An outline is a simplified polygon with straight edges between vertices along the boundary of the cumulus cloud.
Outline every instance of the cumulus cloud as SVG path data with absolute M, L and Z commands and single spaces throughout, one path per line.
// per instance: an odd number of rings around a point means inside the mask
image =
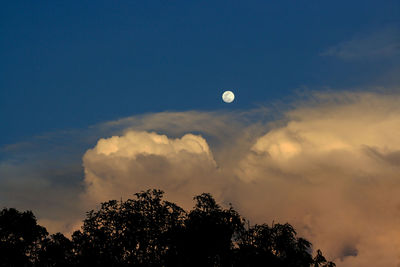
M 115 121 L 107 122 L 92 126 L 87 129 L 80 129 L 43 134 L 20 143 L 5 146 L 0 148 L 0 203 L 2 207 L 14 207 L 21 210 L 31 209 L 37 216 L 39 220 L 52 233 L 60 231 L 68 235 L 77 229 L 87 210 L 95 208 L 95 201 L 101 197 L 84 198 L 88 203 L 82 201 L 81 195 L 90 191 L 84 180 L 84 170 L 82 166 L 82 156 L 88 150 L 93 147 L 102 139 L 108 140 L 111 136 L 124 136 L 128 131 L 145 132 L 154 132 L 158 135 L 168 134 L 168 140 L 180 139 L 186 135 L 184 139 L 170 146 L 176 149 L 186 147 L 176 153 L 176 161 L 170 161 L 171 151 L 165 155 L 143 150 L 135 157 L 142 165 L 144 175 L 152 170 L 155 175 L 157 163 L 163 163 L 178 168 L 179 159 L 185 159 L 184 164 L 188 164 L 186 176 L 187 179 L 194 166 L 198 166 L 199 172 L 192 175 L 191 182 L 184 188 L 185 179 L 181 179 L 181 184 L 169 183 L 168 179 L 160 180 L 165 182 L 165 186 L 181 188 L 179 200 L 186 201 L 186 207 L 191 209 L 195 184 L 200 190 L 212 192 L 205 187 L 208 183 L 216 181 L 223 185 L 221 181 L 212 179 L 217 173 L 206 175 L 203 179 L 200 174 L 211 169 L 210 165 L 214 164 L 214 168 L 219 169 L 239 157 L 241 153 L 231 153 L 234 152 L 247 151 L 251 144 L 251 140 L 263 128 L 258 125 L 265 123 L 269 115 L 264 109 L 231 113 L 225 111 L 211 112 L 166 112 L 133 116 Z M 133 191 L 125 190 L 116 190 L 114 198 L 125 197 L 132 197 L 133 193 L 137 192 L 139 187 L 130 186 Z M 193 146 L 187 153 L 187 147 L 192 141 L 204 146 L 202 140 L 207 140 L 204 153 L 197 153 Z M 181 169 L 169 172 L 171 178 L 175 172 L 183 178 Z M 162 189 L 163 184 L 155 181 L 149 184 Z M 249 123 L 254 116 L 261 117 L 256 124 Z M 198 157 L 204 159 L 204 166 L 196 162 Z M 223 158 L 228 159 L 227 154 L 230 160 L 220 161 L 219 166 L 215 165 L 217 160 Z M 104 196 L 113 195 L 105 191 L 102 201 L 110 200 Z M 130 150 L 136 143 L 127 143 L 126 145 Z M 159 167 L 160 177 L 164 176 L 163 170 Z M 134 162 L 133 159 L 125 158 L 126 161 Z M 192 182 L 198 177 L 197 185 Z M 188 165 L 190 156 L 193 163 Z M 217 191 L 211 191 L 217 196 Z M 223 192 L 229 191 L 224 188 Z M 145 138 L 146 142 L 150 140 Z
M 154 187 L 164 189 L 168 198 L 187 208 L 192 205 L 191 196 L 210 191 L 219 201 L 232 203 L 253 222 L 291 222 L 301 234 L 311 240 L 316 247 L 321 248 L 332 259 L 336 259 L 340 266 L 396 266 L 400 261 L 399 237 L 400 203 L 400 142 L 398 138 L 400 131 L 400 98 L 397 94 L 387 95 L 367 93 L 316 94 L 314 102 L 299 106 L 287 112 L 282 120 L 268 125 L 258 125 L 242 122 L 230 127 L 226 120 L 208 116 L 211 127 L 201 123 L 201 119 L 194 125 L 190 119 L 180 125 L 180 130 L 167 124 L 175 122 L 168 119 L 179 114 L 166 114 L 150 116 L 151 126 L 134 126 L 112 137 L 100 139 L 94 147 L 86 152 L 83 158 L 86 190 L 81 196 L 86 202 L 93 203 L 119 197 L 129 197 L 133 192 Z M 163 126 L 158 129 L 162 134 L 153 130 L 161 117 Z M 181 114 L 184 122 L 189 114 Z M 193 117 L 198 118 L 203 115 L 199 113 Z M 188 133 L 175 136 L 183 131 Z M 230 142 L 223 142 L 224 138 Z
M 85 169 L 85 182 L 87 190 L 85 197 L 85 203 L 98 203 L 107 199 L 119 197 L 131 197 L 132 193 L 150 188 L 161 188 L 167 191 L 174 191 L 181 200 L 189 200 L 195 191 L 218 187 L 218 172 L 216 163 L 205 139 L 198 135 L 187 134 L 180 138 L 175 139 L 152 132 L 127 131 L 123 136 L 114 136 L 110 138 L 100 139 L 95 147 L 87 151 L 82 159 Z
M 63 135 L 58 144 L 60 150 L 83 156 L 83 171 L 78 167 L 82 162 L 64 161 L 67 157 L 44 161 L 44 156 L 37 160 L 34 150 L 53 155 L 42 144 L 30 145 L 32 152 L 20 148 L 19 157 L 2 157 L 0 164 L 0 202 L 7 206 L 32 209 L 51 232 L 58 231 L 68 232 L 78 227 L 86 211 L 103 201 L 132 197 L 133 193 L 150 188 L 159 188 L 164 190 L 168 199 L 188 209 L 193 205 L 192 196 L 210 191 L 221 203 L 231 203 L 253 223 L 290 222 L 300 234 L 307 238 L 340 266 L 397 266 L 400 262 L 400 227 L 400 138 L 400 95 L 396 93 L 340 93 L 315 93 L 312 98 L 274 116 L 264 110 L 241 112 L 167 112 L 135 116 L 94 126 L 83 135 Z M 70 144 L 74 138 L 90 141 Z M 8 152 L 17 148 L 8 147 Z
M 274 219 L 279 221 L 286 220 L 295 224 L 302 233 L 310 238 L 316 246 L 322 248 L 331 257 L 340 260 L 340 266 L 395 266 L 400 262 L 397 255 L 400 255 L 399 241 L 400 231 L 398 224 L 400 217 L 400 156 L 400 142 L 398 138 L 400 131 L 400 109 L 398 96 L 380 96 L 372 94 L 351 94 L 346 96 L 340 95 L 332 95 L 318 106 L 298 108 L 288 113 L 288 121 L 286 125 L 272 130 L 257 140 L 246 157 L 240 163 L 238 171 L 239 175 L 250 188 L 248 194 L 257 189 L 258 194 L 253 194 L 249 202 L 246 195 L 238 194 L 242 198 L 238 201 L 255 218 Z M 260 203 L 256 208 L 253 203 Z

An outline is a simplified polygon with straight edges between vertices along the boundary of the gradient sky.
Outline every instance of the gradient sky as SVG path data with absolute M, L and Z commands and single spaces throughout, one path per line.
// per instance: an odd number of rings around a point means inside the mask
M 3 129 L 0 133 L 0 145 L 15 143 L 32 136 L 59 130 L 85 127 L 101 122 L 146 112 L 223 109 L 245 109 L 275 101 L 285 101 L 297 90 L 307 88 L 317 90 L 328 87 L 335 89 L 386 85 L 396 79 L 395 75 L 386 77 L 388 69 L 399 68 L 399 58 L 393 59 L 392 51 L 382 59 L 363 55 L 347 58 L 328 50 L 345 42 L 360 41 L 355 46 L 363 46 L 371 38 L 385 44 L 393 41 L 399 33 L 400 2 L 388 1 L 112 1 L 73 1 L 63 2 L 41 1 L 9 1 L 0 7 L 0 119 Z M 235 103 L 229 106 L 221 104 L 220 93 L 225 89 L 233 89 L 237 96 Z M 348 53 L 372 52 L 367 49 L 354 49 Z
M 300 235 L 308 239 L 330 259 L 345 267 L 370 266 L 400 266 L 400 226 L 400 1 L 71 1 L 67 2 L 35 1 L 11 1 L 1 5 L 0 16 L 0 206 L 32 211 L 51 234 L 60 231 L 67 235 L 79 228 L 85 213 L 103 201 L 131 197 L 133 193 L 150 188 L 165 189 L 167 199 L 189 209 L 194 195 L 209 191 L 222 204 L 232 203 L 239 212 L 254 223 L 287 222 L 292 223 Z M 232 104 L 223 103 L 221 97 L 223 90 L 234 90 L 236 97 Z

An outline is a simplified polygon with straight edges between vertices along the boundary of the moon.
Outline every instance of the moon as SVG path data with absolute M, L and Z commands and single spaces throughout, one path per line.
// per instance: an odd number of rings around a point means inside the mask
M 234 93 L 231 91 L 226 91 L 222 94 L 222 98 L 225 103 L 230 103 L 234 101 L 235 97 Z

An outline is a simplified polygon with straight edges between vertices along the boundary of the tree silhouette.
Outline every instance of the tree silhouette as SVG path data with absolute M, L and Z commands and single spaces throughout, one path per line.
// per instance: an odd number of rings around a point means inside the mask
M 102 204 L 100 210 L 96 212 L 92 211 L 89 212 L 84 222 L 83 231 L 74 232 L 73 240 L 79 253 L 79 261 L 85 264 L 90 264 L 98 266 L 163 266 L 167 257 L 175 247 L 173 233 L 178 232 L 179 228 L 183 227 L 183 221 L 185 213 L 183 209 L 174 204 L 167 201 L 162 201 L 163 192 L 159 190 L 148 191 L 135 194 L 136 199 L 130 199 L 125 202 L 110 201 Z
M 267 224 L 251 226 L 242 236 L 242 238 L 239 243 L 239 255 L 240 266 L 260 266 L 266 263 L 271 266 L 310 266 L 314 261 L 311 254 L 311 243 L 304 239 L 296 237 L 296 232 L 290 224 L 286 223 L 287 224 L 273 224 L 271 228 Z
M 243 223 L 240 216 L 233 208 L 223 209 L 217 204 L 210 194 L 204 194 L 195 197 L 196 203 L 194 209 L 187 214 L 182 231 L 177 239 L 178 246 L 179 260 L 174 266 L 232 266 L 233 260 L 233 250 L 235 235 L 243 230 Z
M 41 245 L 48 234 L 45 228 L 38 225 L 35 217 L 31 211 L 20 212 L 13 208 L 7 209 L 6 208 L 0 211 L 0 266 L 30 266 L 38 262 L 38 255 L 41 248 Z
M 318 248 L 317 253 L 317 254 L 314 258 L 314 267 L 335 267 L 336 265 L 332 262 L 328 262 L 324 256 L 323 256 L 321 251 Z
M 22 213 L 14 209 L 3 209 L 0 213 L 0 266 L 43 266 L 47 267 L 82 266 L 103 266 L 174 267 L 255 267 L 262 266 L 285 267 L 332 267 L 336 264 L 327 261 L 319 249 L 312 258 L 312 246 L 309 241 L 296 236 L 296 232 L 290 224 L 273 224 L 269 226 L 265 224 L 251 226 L 231 205 L 227 208 L 221 207 L 210 194 L 205 193 L 195 197 L 195 207 L 188 213 L 174 203 L 163 200 L 163 191 L 154 189 L 136 193 L 133 199 L 122 201 L 112 200 L 102 203 L 100 209 L 89 211 L 86 215 L 82 229 L 73 233 L 71 241 L 60 233 L 49 236 L 45 228 L 38 225 L 32 212 L 28 211 Z
M 49 237 L 51 238 L 47 238 L 42 241 L 42 245 L 39 254 L 39 264 L 37 265 L 44 266 L 54 266 L 61 267 L 72 266 L 75 264 L 75 260 L 72 241 L 67 238 L 61 233 L 57 233 Z

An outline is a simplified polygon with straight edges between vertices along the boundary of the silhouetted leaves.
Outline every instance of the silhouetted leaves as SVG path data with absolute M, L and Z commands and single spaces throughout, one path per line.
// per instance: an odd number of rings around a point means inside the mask
M 176 204 L 163 200 L 163 192 L 159 190 L 148 190 L 136 194 L 134 199 L 123 201 L 112 200 L 101 204 L 100 210 L 88 212 L 81 230 L 73 233 L 71 241 L 60 233 L 49 236 L 45 228 L 37 225 L 35 216 L 29 211 L 22 213 L 14 209 L 3 209 L 0 213 L 0 266 L 44 266 L 48 267 L 77 266 L 128 266 L 151 267 L 207 267 L 211 266 L 230 267 L 251 267 L 258 266 L 295 267 L 309 266 L 331 267 L 336 265 L 332 262 L 328 262 L 319 249 L 313 259 L 311 243 L 302 238 L 296 237 L 296 232 L 290 224 L 257 225 L 251 226 L 232 207 L 222 208 L 211 195 L 205 193 L 195 197 L 195 207 L 187 213 Z
M 242 236 L 242 238 L 239 243 L 239 255 L 240 266 L 260 266 L 264 263 L 268 263 L 272 266 L 310 266 L 313 262 L 311 254 L 311 243 L 304 239 L 296 237 L 296 233 L 292 226 L 286 223 L 287 224 L 273 224 L 271 228 L 267 224 L 251 226 Z
M 53 266 L 62 267 L 71 266 L 75 264 L 75 258 L 73 248 L 73 242 L 60 233 L 55 234 L 50 236 L 50 238 L 46 238 L 42 243 L 42 247 L 39 254 L 39 261 L 41 266 Z
M 42 244 L 48 234 L 45 228 L 38 225 L 35 217 L 31 211 L 20 212 L 13 208 L 9 209 L 4 209 L 0 211 L 0 266 L 29 266 L 38 262 L 38 255 Z
M 185 226 L 180 253 L 183 262 L 178 266 L 231 266 L 233 259 L 233 241 L 237 238 L 237 234 L 243 231 L 243 223 L 239 214 L 232 208 L 226 209 L 222 209 L 209 194 L 203 194 L 194 198 L 196 202 L 195 208 L 189 213 L 185 221 Z
M 103 204 L 98 212 L 90 211 L 85 219 L 82 233 L 76 232 L 73 238 L 80 252 L 79 256 L 79 260 L 87 264 L 94 263 L 98 266 L 121 266 L 134 264 L 136 266 L 161 266 L 165 265 L 165 260 L 169 250 L 175 247 L 173 233 L 182 227 L 185 214 L 184 210 L 172 203 L 166 201 L 162 201 L 163 192 L 158 190 L 147 191 L 135 194 L 136 199 L 130 199 L 125 202 L 110 201 Z

